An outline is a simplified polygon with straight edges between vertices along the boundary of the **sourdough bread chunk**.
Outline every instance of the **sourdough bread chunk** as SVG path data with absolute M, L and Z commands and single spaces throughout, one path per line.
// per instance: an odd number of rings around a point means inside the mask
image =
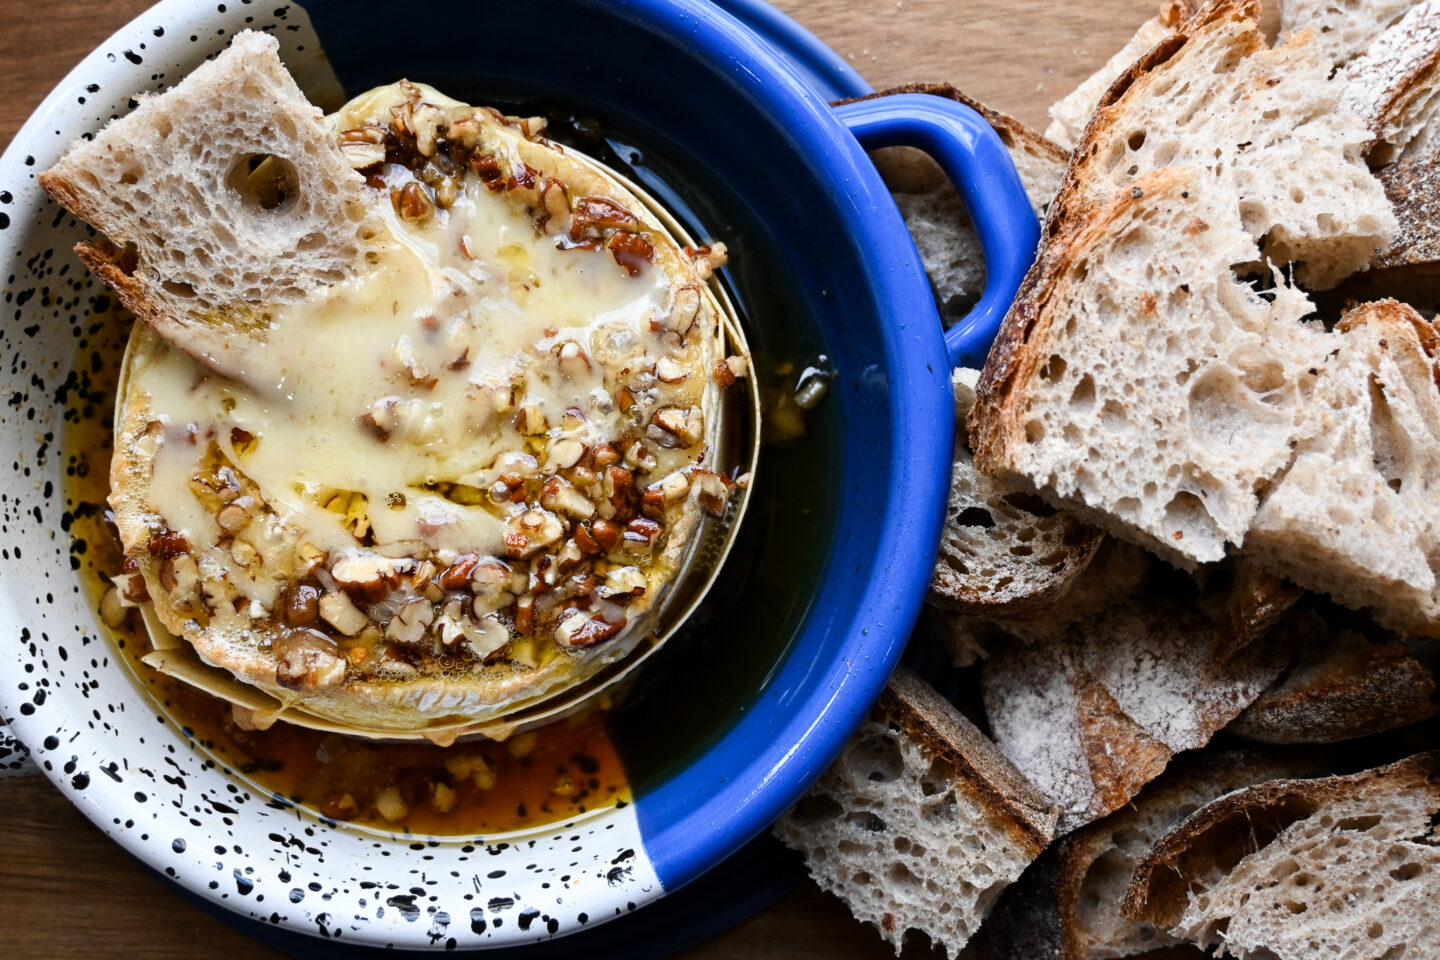
M 809 870 L 819 885 L 844 900 L 856 917 L 873 925 L 899 951 L 911 930 L 921 931 L 953 958 L 973 936 L 998 895 L 1051 840 L 1056 813 L 977 729 L 917 675 L 901 666 L 875 708 L 828 771 L 773 829 L 781 840 L 804 853 Z
M 1212 623 L 1195 609 L 1192 600 L 1137 600 L 1073 627 L 1060 637 L 1016 643 L 993 651 L 982 667 L 981 690 L 991 731 L 1001 750 L 1041 792 L 1060 807 L 1059 831 L 1065 833 L 1120 808 L 1163 770 L 1174 753 L 1200 748 L 1278 676 L 1284 663 L 1261 643 L 1223 664 L 1211 656 Z
M 1227 727 L 1228 732 L 1249 740 L 1275 744 L 1332 743 L 1367 736 L 1421 721 L 1437 713 L 1434 677 L 1401 641 L 1383 637 L 1371 638 L 1349 629 L 1332 630 L 1317 613 L 1306 611 L 1286 624 L 1284 642 L 1302 650 L 1295 664 L 1282 679 L 1263 693 Z
M 249 31 L 238 34 L 224 54 L 201 66 L 163 95 L 143 97 L 134 112 L 105 126 L 91 141 L 78 140 L 58 163 L 38 178 L 50 195 L 107 236 L 114 245 L 84 242 L 76 249 L 82 260 L 116 290 L 122 302 L 170 342 L 206 365 L 233 373 L 244 369 L 250 349 L 269 324 L 264 309 L 300 301 L 317 286 L 357 277 L 384 230 L 359 173 L 345 160 L 321 111 L 309 103 L 279 60 L 275 38 Z
M 1434 129 L 1440 107 L 1440 0 L 1426 0 L 1410 9 L 1400 20 L 1371 40 L 1366 49 L 1343 68 L 1340 78 L 1345 82 L 1344 104 L 1359 115 L 1374 136 L 1365 149 L 1371 165 L 1380 166 L 1405 155 L 1427 156 L 1439 146 Z M 1414 154 L 1407 153 L 1413 144 Z
M 1264 257 L 1279 265 L 1298 261 L 1297 278 L 1308 287 L 1327 288 L 1365 265 L 1394 233 L 1394 222 L 1380 187 L 1358 154 L 1370 137 L 1367 126 L 1341 101 L 1345 83 L 1328 78 L 1331 66 L 1308 34 L 1301 33 L 1275 49 L 1268 47 L 1258 25 L 1259 8 L 1255 0 L 1217 0 L 1204 7 L 1174 34 L 1139 61 L 1109 90 L 1078 145 L 1045 227 L 1049 237 L 1080 225 L 1086 212 L 1107 203 L 1136 178 L 1164 167 L 1184 167 L 1211 184 L 1234 206 L 1245 232 L 1259 244 Z
M 1425 158 L 1408 159 L 1387 166 L 1377 173 L 1396 214 L 1398 227 L 1395 239 L 1389 250 L 1377 257 L 1371 268 L 1382 270 L 1403 268 L 1421 274 L 1427 267 L 1431 275 L 1419 278 L 1428 281 L 1433 291 L 1440 287 L 1432 273 L 1440 266 L 1440 152 Z M 1404 302 L 1411 302 L 1407 297 L 1395 295 Z
M 1310 312 L 1309 299 L 1278 276 L 1268 291 L 1237 279 L 1230 265 L 1258 259 L 1255 242 L 1241 226 L 1235 205 L 1216 183 L 1187 169 L 1169 168 L 1145 175 L 1079 226 L 1047 244 L 1008 314 L 981 378 L 969 425 L 979 471 L 1025 481 L 1082 519 L 1137 542 L 1185 568 L 1224 557 L 1227 544 L 1241 543 L 1258 505 L 1255 491 L 1285 466 L 1296 438 L 1308 429 L 1307 398 L 1334 338 L 1300 320 Z
M 1154 18 L 1146 21 L 1131 39 L 1098 70 L 1079 85 L 1076 89 L 1049 108 L 1051 122 L 1043 135 L 1068 150 L 1077 143 L 1103 95 L 1131 64 L 1172 34 L 1194 11 L 1194 4 L 1188 0 L 1167 0 Z
M 980 244 L 961 199 L 938 164 L 926 154 L 916 148 L 896 147 L 875 151 L 872 156 L 913 237 L 947 324 L 960 320 L 974 306 L 983 291 L 986 274 Z M 1042 217 L 1058 186 L 1068 160 L 1067 152 L 1009 116 L 971 99 L 947 84 L 913 84 L 871 95 L 884 96 L 900 93 L 920 93 L 945 97 L 975 109 L 995 130 L 1007 148 L 1037 216 Z
M 336 277 L 300 256 L 302 298 L 267 289 L 272 301 L 227 300 L 213 326 L 249 349 L 241 370 L 200 362 L 160 323 L 137 327 L 122 368 L 110 497 L 126 556 L 125 595 L 152 603 L 157 635 L 168 631 L 145 662 L 254 710 L 264 723 L 280 715 L 366 735 L 424 735 L 441 742 L 571 686 L 650 641 L 657 611 L 695 542 L 705 512 L 723 512 L 729 486 L 706 467 L 718 437 L 716 364 L 723 359 L 718 311 L 700 276 L 724 256 L 682 250 L 635 197 L 590 162 L 539 137 L 543 123 L 468 106 L 404 81 L 353 99 L 303 151 L 351 168 L 365 206 L 350 219 L 346 194 L 313 191 L 308 202 L 345 220 L 377 224 L 354 277 Z M 232 91 L 232 109 L 288 149 L 295 120 L 264 83 L 239 80 L 257 46 L 273 61 L 273 42 L 240 38 L 198 79 Z M 154 217 L 163 203 L 180 236 L 213 212 L 198 192 L 145 200 Z M 154 115 L 137 113 L 104 131 L 113 143 L 154 126 Z M 259 331 L 228 323 L 236 309 L 264 319 Z M 277 277 L 290 274 L 286 252 L 270 250 Z M 146 104 L 159 111 L 170 94 Z
M 1340 343 L 1316 389 L 1317 427 L 1298 444 L 1290 468 L 1277 480 L 1256 517 L 1244 550 L 1248 556 L 1314 591 L 1325 592 L 1347 606 L 1370 609 L 1379 623 L 1397 631 L 1434 635 L 1440 632 L 1440 475 L 1440 366 L 1436 363 L 1437 331 L 1413 310 L 1392 300 L 1357 306 L 1342 319 Z
M 973 404 L 978 371 L 960 368 L 953 374 L 957 429 L 949 499 L 939 554 L 929 590 L 929 603 L 963 613 L 1009 619 L 1044 610 L 1058 599 L 1089 562 L 1104 535 L 1054 509 L 1038 497 L 976 472 L 963 425 Z
M 956 669 L 971 666 L 988 655 L 986 651 L 1021 640 L 1046 642 L 1062 634 L 1071 626 L 1100 615 L 1140 594 L 1156 566 L 1149 554 L 1132 544 L 1110 538 L 1103 538 L 1092 558 L 1057 599 L 1044 606 L 1027 605 L 1013 616 L 1001 617 L 993 613 L 988 618 L 957 613 L 932 605 L 926 608 L 921 622 L 925 632 L 949 652 L 952 664 Z
M 1323 57 L 1333 65 L 1340 66 L 1364 51 L 1375 37 L 1417 5 L 1416 0 L 1297 0 L 1282 0 L 1280 35 L 1285 36 L 1306 28 L 1310 29 Z
M 1434 956 L 1440 953 L 1440 925 L 1433 906 L 1440 889 L 1440 842 L 1435 829 L 1440 819 L 1440 754 L 1427 753 L 1353 776 L 1275 781 L 1241 790 L 1207 804 L 1173 830 L 1139 861 L 1123 909 L 1126 917 L 1167 929 L 1170 933 L 1243 960 L 1308 960 L 1321 955 L 1369 960 Z
M 1268 634 L 1304 594 L 1304 590 L 1244 557 L 1234 557 L 1203 570 L 1199 606 L 1215 623 L 1216 629 L 1212 653 L 1221 663 Z
M 1148 923 L 1127 921 L 1119 912 L 1136 862 L 1159 840 L 1202 805 L 1230 791 L 1272 779 L 1321 776 L 1330 769 L 1329 757 L 1318 751 L 1286 751 L 1256 748 L 1181 756 L 1128 805 L 1056 842 L 1004 893 L 986 924 L 983 942 L 996 956 L 1030 960 L 1096 960 L 1143 955 L 1163 946 L 1176 947 L 1182 942 Z

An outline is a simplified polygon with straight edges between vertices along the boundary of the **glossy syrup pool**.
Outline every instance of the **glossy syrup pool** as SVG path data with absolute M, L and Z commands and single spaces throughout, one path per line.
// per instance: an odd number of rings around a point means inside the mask
M 754 702 L 806 614 L 829 550 L 833 509 L 830 455 L 838 435 L 838 402 L 828 401 L 809 414 L 804 434 L 764 447 L 744 527 L 708 598 L 678 633 L 617 692 L 583 712 L 503 742 L 468 741 L 445 748 L 415 742 L 378 742 L 277 723 L 266 731 L 247 731 L 234 724 L 228 704 L 140 664 L 150 645 L 136 613 L 109 632 L 142 689 L 219 763 L 250 778 L 260 789 L 331 818 L 409 834 L 474 838 L 532 829 L 622 803 L 691 762 Z M 723 272 L 748 336 L 764 398 L 773 401 L 793 388 L 796 374 L 824 350 L 804 298 L 785 284 L 779 252 L 764 249 L 765 231 L 681 176 L 674 166 L 597 123 L 523 105 L 556 118 L 555 139 L 577 145 L 647 186 L 701 241 L 724 240 L 732 250 L 732 264 Z M 120 570 L 120 548 L 105 513 L 116 381 L 132 318 L 101 295 L 77 352 L 62 441 L 67 467 L 65 527 L 72 541 L 72 563 L 97 611 L 110 574 Z

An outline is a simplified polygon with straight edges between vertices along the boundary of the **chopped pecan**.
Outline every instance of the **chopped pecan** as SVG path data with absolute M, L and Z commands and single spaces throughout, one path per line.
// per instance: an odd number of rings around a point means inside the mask
M 506 177 L 498 159 L 494 155 L 488 154 L 476 154 L 471 157 L 469 162 L 472 169 L 486 187 L 492 191 L 498 191 L 504 189 Z
M 147 549 L 151 557 L 168 558 L 189 552 L 189 543 L 184 535 L 175 531 L 163 530 L 150 535 L 147 544 Z
M 724 359 L 716 362 L 713 372 L 713 378 L 717 385 L 723 388 L 727 388 L 733 385 L 736 381 L 736 377 L 729 365 Z
M 552 476 L 542 485 L 541 504 L 548 509 L 556 510 L 578 520 L 588 520 L 595 512 L 595 507 L 577 488 L 562 477 Z
M 620 542 L 624 530 L 621 525 L 612 520 L 596 520 L 591 527 L 591 531 L 595 540 L 600 546 L 603 551 L 608 552 L 614 549 Z
M 392 201 L 398 216 L 408 222 L 422 222 L 430 217 L 433 212 L 433 203 L 431 197 L 422 185 L 415 181 L 411 181 L 398 191 L 392 190 Z
M 274 641 L 273 649 L 277 659 L 276 682 L 290 689 L 308 691 L 332 687 L 344 681 L 346 663 L 334 641 L 319 632 L 309 629 L 298 629 L 285 632 Z
M 369 624 L 369 619 L 354 603 L 347 594 L 342 591 L 328 592 L 319 598 L 317 606 L 319 615 L 336 630 L 346 636 L 356 636 Z
M 555 640 L 566 648 L 593 645 L 617 635 L 624 627 L 627 622 L 623 617 L 613 622 L 598 616 L 588 616 L 577 611 L 565 618 L 555 630 Z
M 318 586 L 310 583 L 297 583 L 291 585 L 282 593 L 280 605 L 281 620 L 288 626 L 303 627 L 311 626 L 318 620 L 320 593 Z
M 599 238 L 603 230 L 612 229 L 633 233 L 639 230 L 639 222 L 633 214 L 622 206 L 609 198 L 591 195 L 578 198 L 572 204 L 572 220 L 570 232 L 571 239 Z
M 408 559 L 394 559 L 374 554 L 363 553 L 343 557 L 332 566 L 330 572 L 337 585 L 353 598 L 370 603 L 378 602 L 399 585 L 403 575 L 414 571 L 415 561 Z
M 604 552 L 598 541 L 587 527 L 582 524 L 576 524 L 573 531 L 573 538 L 581 553 L 586 556 L 597 556 Z
M 638 275 L 646 264 L 654 263 L 654 248 L 650 241 L 639 233 L 615 232 L 606 245 L 615 261 L 631 276 Z

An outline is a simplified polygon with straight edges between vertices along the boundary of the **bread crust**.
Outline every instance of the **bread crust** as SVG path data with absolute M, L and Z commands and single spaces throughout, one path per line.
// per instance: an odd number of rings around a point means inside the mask
M 1440 24 L 1435 21 L 1440 8 L 1431 0 L 1415 5 L 1404 17 L 1371 39 L 1365 50 L 1342 68 L 1346 82 L 1345 99 L 1366 121 L 1374 137 L 1363 149 L 1373 166 L 1381 166 L 1399 157 L 1417 136 L 1422 137 L 1435 118 L 1436 88 L 1440 81 Z
M 1133 600 L 1071 628 L 1062 636 L 1034 639 L 994 651 L 982 667 L 981 690 L 992 732 L 1005 755 L 1061 809 L 1059 831 L 1069 832 L 1121 808 L 1164 770 L 1174 754 L 1202 747 L 1270 684 L 1283 668 L 1286 659 L 1265 643 L 1254 644 L 1240 656 L 1222 665 L 1209 652 L 1213 624 L 1187 600 Z
M 1189 808 L 1239 788 L 1266 780 L 1324 775 L 1331 767 L 1328 753 L 1316 750 L 1281 750 L 1259 747 L 1180 757 L 1130 803 L 1111 814 L 1056 841 L 1001 898 L 987 923 L 985 943 L 995 960 L 1087 960 L 1098 953 L 1117 956 L 1138 950 L 1135 942 L 1113 942 L 1099 938 L 1101 931 L 1086 929 L 1084 915 L 1087 902 L 1094 908 L 1119 910 L 1119 902 L 1109 903 L 1091 875 L 1102 857 L 1108 858 L 1104 869 L 1125 871 L 1132 862 L 1130 848 L 1145 841 L 1156 822 L 1178 824 Z M 1160 945 L 1176 942 L 1161 931 L 1137 927 L 1130 935 Z
M 1275 744 L 1332 743 L 1371 735 L 1425 720 L 1440 709 L 1434 701 L 1435 681 L 1429 670 L 1398 640 L 1382 637 L 1370 638 L 1348 630 L 1331 631 L 1318 615 L 1307 611 L 1303 616 L 1291 618 L 1280 641 L 1304 651 L 1287 675 L 1259 696 L 1227 729 L 1233 734 L 1253 741 Z
M 1327 803 L 1368 794 L 1383 798 L 1387 790 L 1415 790 L 1429 794 L 1440 805 L 1440 752 L 1432 751 L 1350 776 L 1275 781 L 1236 791 L 1207 804 L 1159 841 L 1137 865 L 1122 907 L 1122 914 L 1130 920 L 1168 929 L 1178 922 L 1189 901 L 1189 883 L 1203 872 L 1212 877 L 1277 835 L 1294 822 L 1309 817 Z M 1419 842 L 1434 844 L 1434 837 Z
M 1120 116 L 1120 104 L 1127 92 L 1141 79 L 1172 59 L 1201 31 L 1224 20 L 1258 23 L 1260 12 L 1259 0 L 1216 0 L 1198 9 L 1169 35 L 1144 54 L 1115 80 L 1098 102 L 1085 129 L 1071 154 L 1071 160 L 1060 188 L 1050 208 L 1041 232 L 1047 240 L 1052 240 L 1081 222 L 1094 203 L 1084 198 L 1084 186 L 1093 176 L 1089 168 L 1097 162 L 1096 153 L 1097 142 L 1103 134 L 1116 127 Z M 1264 43 L 1257 30 L 1250 38 L 1247 54 L 1262 48 Z
M 1371 269 L 1413 268 L 1432 267 L 1440 263 L 1440 154 L 1430 157 L 1403 160 L 1380 169 L 1377 175 L 1396 214 L 1399 228 L 1390 249 L 1376 256 Z
M 1024 438 L 1024 429 L 1020 416 L 1024 400 L 1021 390 L 1049 353 L 1048 341 L 1057 318 L 1049 308 L 1056 289 L 1075 260 L 1076 251 L 1084 250 L 1151 198 L 1184 193 L 1195 180 L 1189 170 L 1165 167 L 1136 179 L 1132 187 L 1086 217 L 1078 227 L 1044 244 L 1039 257 L 1026 276 L 992 346 L 976 390 L 976 402 L 966 422 L 979 470 L 990 475 L 1006 475 L 1008 466 L 1007 449 Z
M 1033 858 L 1047 846 L 1054 833 L 1057 812 L 1022 774 L 973 725 L 960 719 L 953 706 L 916 673 L 902 665 L 881 694 L 880 708 L 923 748 L 952 767 L 956 775 L 1006 829 L 1010 836 Z

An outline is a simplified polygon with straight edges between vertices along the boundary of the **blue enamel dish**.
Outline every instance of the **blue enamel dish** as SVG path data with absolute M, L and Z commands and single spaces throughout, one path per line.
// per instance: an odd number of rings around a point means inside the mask
M 0 243 L 14 312 L 2 320 L 0 441 L 16 467 L 0 476 L 0 552 L 11 564 L 0 587 L 0 620 L 6 637 L 0 711 L 46 772 L 101 828 L 150 866 L 208 903 L 292 932 L 372 947 L 469 949 L 514 947 L 564 936 L 636 910 L 689 883 L 765 829 L 828 764 L 878 695 L 900 654 L 928 583 L 946 498 L 954 424 L 949 372 L 956 361 L 980 362 L 1035 250 L 1039 230 L 1004 146 L 972 111 L 943 99 L 908 94 L 831 108 L 811 83 L 834 67 L 823 47 L 793 59 L 720 7 L 696 0 L 548 0 L 509 9 L 504 22 L 470 3 L 369 4 L 336 0 L 218 5 L 205 12 L 178 0 L 159 4 L 90 55 L 44 102 L 0 161 Z M 705 235 L 728 242 L 757 358 L 806 362 L 823 355 L 836 378 L 797 446 L 766 451 L 743 539 L 701 615 L 638 680 L 636 697 L 617 719 L 617 743 L 631 773 L 633 802 L 601 808 L 578 820 L 503 837 L 427 838 L 335 823 L 268 793 L 188 736 L 182 720 L 152 702 L 110 647 L 75 571 L 86 563 L 67 538 L 63 448 L 73 372 L 88 361 L 86 323 L 99 287 L 68 258 L 85 229 L 42 199 L 34 179 L 72 140 L 126 109 L 128 96 L 182 76 L 245 26 L 274 31 L 297 78 L 316 96 L 413 76 L 461 98 L 508 97 L 566 104 L 604 121 L 617 154 L 651 172 L 683 171 L 677 196 Z M 948 169 L 978 225 L 990 279 L 975 312 L 944 335 L 916 250 L 865 149 L 903 143 L 923 146 Z

